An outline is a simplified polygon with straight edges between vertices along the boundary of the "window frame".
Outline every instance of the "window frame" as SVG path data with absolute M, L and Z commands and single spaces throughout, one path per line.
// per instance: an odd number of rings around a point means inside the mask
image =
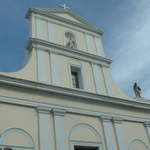
M 84 76 L 82 65 L 78 63 L 79 64 L 75 63 L 69 63 L 69 73 L 70 81 L 69 79 L 70 83 L 70 87 L 74 89 L 80 90 L 84 90 L 84 78 L 83 74 Z M 73 67 L 78 70 L 80 71 L 78 71 L 79 73 L 79 88 L 77 88 L 73 87 L 72 76 L 72 75 L 71 71 L 72 73 L 71 68 Z
M 92 147 L 96 147 L 99 149 L 97 150 L 102 150 L 102 148 L 101 143 L 93 142 L 89 142 L 75 141 L 71 141 L 71 150 L 75 150 L 74 147 L 75 146 L 79 146 Z

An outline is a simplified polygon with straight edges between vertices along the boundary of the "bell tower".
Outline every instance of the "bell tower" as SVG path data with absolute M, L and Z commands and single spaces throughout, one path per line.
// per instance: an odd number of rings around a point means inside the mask
M 27 47 L 27 58 L 25 63 L 21 70 L 17 72 L 13 73 L 9 73 L 9 77 L 10 76 L 43 84 L 48 85 L 51 87 L 59 87 L 75 91 L 92 93 L 100 95 L 112 96 L 124 98 L 129 98 L 125 95 L 124 95 L 116 85 L 111 76 L 110 70 L 111 60 L 106 58 L 104 54 L 102 39 L 103 32 L 101 30 L 87 22 L 87 21 L 73 13 L 65 3 L 61 8 L 54 9 L 50 8 L 32 8 L 27 11 L 26 17 L 30 22 L 30 36 L 29 41 Z

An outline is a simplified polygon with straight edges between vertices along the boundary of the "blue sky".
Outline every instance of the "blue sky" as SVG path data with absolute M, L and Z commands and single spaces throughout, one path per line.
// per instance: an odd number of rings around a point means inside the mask
M 150 99 L 150 87 L 149 89 L 150 81 L 150 21 L 149 17 L 150 11 L 150 0 L 123 0 L 125 1 L 117 0 L 1 0 L 0 11 L 0 53 L 1 51 L 0 60 L 0 72 L 9 72 L 18 70 L 21 66 L 25 53 L 25 48 L 28 40 L 29 32 L 29 22 L 24 17 L 29 7 L 30 8 L 38 7 L 45 8 L 58 8 L 58 5 L 64 3 L 68 4 L 73 12 L 82 17 L 88 20 L 88 21 L 104 31 L 103 39 L 105 51 L 107 57 L 113 60 L 111 68 L 113 77 L 119 86 L 126 94 L 130 96 L 134 96 L 133 93 L 132 86 L 135 81 L 139 84 L 142 89 L 142 96 Z

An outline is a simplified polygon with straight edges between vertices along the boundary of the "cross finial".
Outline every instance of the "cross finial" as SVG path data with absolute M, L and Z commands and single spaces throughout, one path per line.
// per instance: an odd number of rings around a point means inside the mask
M 65 4 L 66 3 L 62 4 L 59 6 L 66 10 L 67 9 L 71 9 Z

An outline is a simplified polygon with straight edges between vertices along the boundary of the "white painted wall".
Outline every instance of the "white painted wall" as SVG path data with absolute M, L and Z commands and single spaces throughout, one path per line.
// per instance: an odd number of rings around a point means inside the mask
M 94 42 L 94 38 L 90 35 L 86 34 L 85 37 L 86 37 L 87 51 L 90 53 L 94 54 L 95 46 Z
M 52 132 L 51 134 L 52 126 L 52 122 L 50 122 L 50 112 L 47 110 L 43 110 L 39 109 L 38 111 L 39 115 L 39 138 L 40 150 L 52 150 L 52 142 L 51 144 L 52 140 Z
M 36 18 L 36 37 L 39 39 L 45 40 L 46 38 L 46 33 L 47 35 L 46 30 L 47 32 L 46 25 L 46 21 L 42 20 L 43 19 Z
M 103 41 L 99 38 L 95 37 L 96 50 L 97 54 L 98 55 L 104 57 L 104 50 L 102 42 Z
M 111 120 L 107 118 L 103 118 L 102 121 L 103 127 L 105 138 L 105 139 L 107 150 L 117 150 L 117 146 L 115 140 L 114 132 L 113 125 Z
M 50 54 L 51 58 L 51 68 L 52 80 L 52 84 L 57 85 L 61 86 L 60 85 L 61 81 L 59 80 L 61 80 L 60 75 L 61 77 L 60 66 L 61 68 L 60 59 L 59 55 L 57 55 L 53 53 Z
M 49 54 L 48 52 L 43 50 L 37 49 L 37 64 L 38 76 L 38 80 L 42 82 L 48 83 L 50 76 L 49 60 Z
M 107 90 L 107 94 L 110 96 L 113 96 L 112 89 L 111 79 L 110 76 L 110 71 L 109 73 L 110 70 L 109 69 L 111 68 L 103 67 L 104 78 Z
M 50 42 L 54 42 L 54 33 L 55 35 L 54 30 L 54 25 L 50 22 L 48 22 L 48 41 Z
M 95 83 L 96 91 L 98 94 L 105 94 L 105 91 L 104 80 L 102 76 L 102 73 L 100 69 L 101 69 L 99 65 L 93 64 L 92 63 L 93 75 Z

